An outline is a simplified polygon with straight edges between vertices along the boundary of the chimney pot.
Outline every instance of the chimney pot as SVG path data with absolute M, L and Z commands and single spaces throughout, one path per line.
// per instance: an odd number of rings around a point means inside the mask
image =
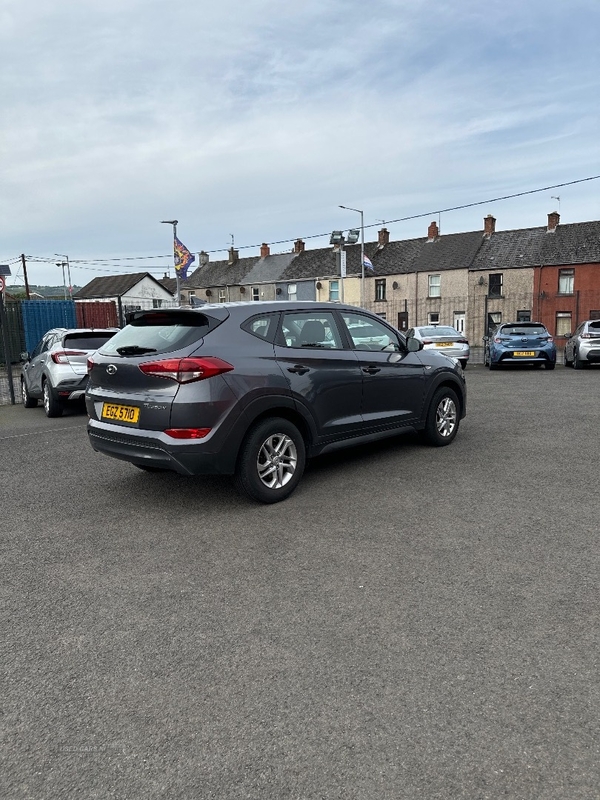
M 432 221 L 428 228 L 428 241 L 432 242 L 439 237 L 439 232 L 437 224 L 435 221 Z
M 260 256 L 261 258 L 265 258 L 269 256 L 270 254 L 270 249 L 268 244 L 266 243 L 262 243 L 260 250 Z
M 299 239 L 295 241 L 294 246 L 294 253 L 300 253 L 304 252 L 305 248 L 305 244 L 303 240 Z
M 388 231 L 385 227 L 378 231 L 378 244 L 382 247 L 389 244 L 389 239 L 390 235 L 389 230 Z
M 232 246 L 229 250 L 229 258 L 228 263 L 230 266 L 234 264 L 238 261 L 239 256 L 239 252 L 235 249 Z

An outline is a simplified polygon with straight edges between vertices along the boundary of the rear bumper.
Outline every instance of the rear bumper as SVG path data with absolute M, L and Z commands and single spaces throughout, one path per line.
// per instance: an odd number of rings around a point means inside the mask
M 536 351 L 534 356 L 515 356 L 511 350 L 498 353 L 491 352 L 491 360 L 492 364 L 502 365 L 511 364 L 535 364 L 556 363 L 556 352 Z
M 89 419 L 87 428 L 89 440 L 93 449 L 108 456 L 142 466 L 146 466 L 169 470 L 185 475 L 221 474 L 226 475 L 234 473 L 241 437 L 219 436 L 218 432 L 204 440 L 184 441 L 177 440 L 157 431 L 125 429 L 120 426 Z

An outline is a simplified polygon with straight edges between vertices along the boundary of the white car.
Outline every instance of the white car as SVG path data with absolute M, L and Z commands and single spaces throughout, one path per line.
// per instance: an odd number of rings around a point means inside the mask
M 469 343 L 466 336 L 451 326 L 447 326 L 430 324 L 430 325 L 414 327 L 407 332 L 407 338 L 411 336 L 423 342 L 424 349 L 433 349 L 459 361 L 463 369 L 465 369 L 470 356 L 470 350 Z

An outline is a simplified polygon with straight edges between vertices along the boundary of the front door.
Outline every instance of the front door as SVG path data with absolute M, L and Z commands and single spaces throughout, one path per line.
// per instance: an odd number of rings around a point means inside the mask
M 343 311 L 341 315 L 353 344 L 363 376 L 362 416 L 365 427 L 371 429 L 403 426 L 420 417 L 424 401 L 425 371 L 417 353 L 408 352 L 394 331 L 384 323 L 363 314 Z

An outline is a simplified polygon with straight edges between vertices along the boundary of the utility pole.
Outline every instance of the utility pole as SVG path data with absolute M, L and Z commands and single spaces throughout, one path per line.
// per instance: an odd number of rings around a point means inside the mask
M 24 276 L 25 287 L 26 297 L 29 301 L 30 297 L 30 292 L 28 280 L 27 271 L 26 259 L 25 254 L 21 254 L 21 258 Z

